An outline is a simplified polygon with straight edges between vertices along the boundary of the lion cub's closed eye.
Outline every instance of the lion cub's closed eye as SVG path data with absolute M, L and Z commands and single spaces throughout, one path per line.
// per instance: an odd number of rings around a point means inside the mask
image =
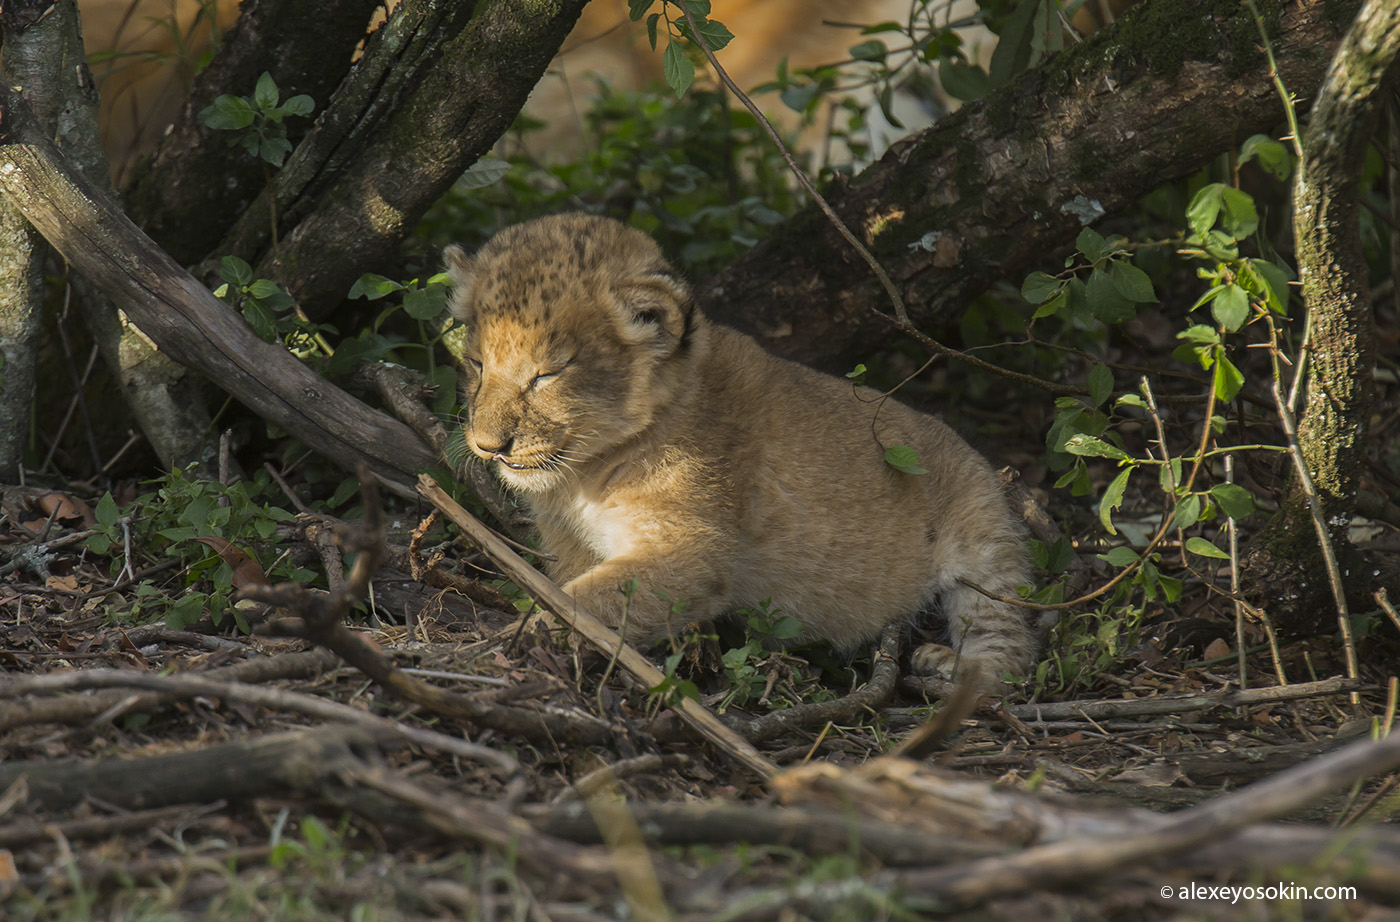
M 473 256 L 453 246 L 444 253 L 454 284 L 450 309 L 467 330 L 466 444 L 532 506 L 552 574 L 587 609 L 625 632 L 634 643 L 658 640 L 674 628 L 669 600 L 685 603 L 678 620 L 708 620 L 765 599 L 803 624 L 803 636 L 849 648 L 873 638 L 891 621 L 938 613 L 946 622 L 948 645 L 926 644 L 912 656 L 916 670 L 951 675 L 963 662 L 976 661 L 983 677 L 1022 672 L 1030 665 L 1036 642 L 1020 610 L 970 590 L 961 578 L 1006 597 L 1029 580 L 1021 530 L 988 463 L 940 421 L 842 381 L 766 354 L 751 338 L 706 320 L 687 287 L 648 236 L 607 219 L 573 214 L 538 219 L 502 231 Z M 884 445 L 912 446 L 928 474 L 903 474 L 884 463 Z M 642 589 L 626 598 L 620 589 L 635 577 Z

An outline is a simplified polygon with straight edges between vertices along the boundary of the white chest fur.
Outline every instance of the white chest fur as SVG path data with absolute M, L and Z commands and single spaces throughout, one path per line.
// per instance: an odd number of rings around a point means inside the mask
M 604 560 L 624 555 L 629 551 L 633 542 L 633 524 L 628 516 L 616 506 L 580 497 L 575 502 L 572 510 L 575 527 L 579 536 L 589 548 Z

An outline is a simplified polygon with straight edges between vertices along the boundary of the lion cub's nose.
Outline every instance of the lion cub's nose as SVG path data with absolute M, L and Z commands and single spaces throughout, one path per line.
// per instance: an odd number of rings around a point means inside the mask
M 490 456 L 504 455 L 509 454 L 513 444 L 513 436 L 494 436 L 487 434 L 473 436 L 473 444 L 480 454 Z

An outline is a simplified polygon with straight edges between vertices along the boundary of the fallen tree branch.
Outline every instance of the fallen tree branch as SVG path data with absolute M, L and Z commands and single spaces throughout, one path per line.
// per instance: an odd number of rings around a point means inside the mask
M 1194 173 L 1254 132 L 1270 132 L 1279 121 L 1278 103 L 1250 12 L 1237 0 L 1151 0 L 1135 5 L 1115 26 L 1101 30 L 1003 88 L 893 146 L 882 159 L 855 177 L 822 190 L 831 207 L 865 243 L 899 288 L 913 326 L 933 330 L 956 316 L 992 283 L 1042 267 L 1075 239 L 1082 227 L 1129 206 L 1165 183 Z M 882 289 L 817 208 L 810 206 L 776 228 L 756 247 L 698 286 L 699 299 L 707 315 L 752 334 L 772 353 L 843 373 L 891 335 L 886 321 L 869 309 L 882 300 Z M 1284 82 L 1302 99 L 1310 99 L 1321 84 L 1331 50 L 1346 26 L 1329 2 L 1279 3 L 1274 38 Z
M 133 694 L 126 690 L 131 683 L 117 682 L 96 686 L 115 689 L 91 695 L 55 697 L 35 697 L 41 691 L 62 691 L 68 688 L 28 685 L 33 679 L 15 677 L 0 682 L 0 731 L 22 726 L 47 723 L 83 724 L 105 714 L 109 720 L 121 715 L 156 712 L 190 696 L 167 684 L 160 686 L 158 690 Z M 255 659 L 202 673 L 197 677 L 215 682 L 253 685 L 288 679 L 308 679 L 340 665 L 340 659 L 329 651 L 317 650 Z M 91 675 L 92 671 L 59 674 L 64 676 Z
M 1084 718 L 1095 720 L 1119 717 L 1182 713 L 1205 708 L 1247 706 L 1347 693 L 1366 687 L 1366 682 L 1347 678 L 1335 677 L 1320 681 L 1208 694 L 1155 696 L 1135 699 L 1050 702 L 1010 706 L 1004 709 L 1014 717 L 1030 721 Z
M 517 761 L 508 754 L 435 731 L 407 726 L 354 707 L 321 697 L 286 690 L 184 675 L 167 676 L 118 669 L 88 669 L 0 681 L 0 697 L 8 697 L 99 688 L 143 688 L 179 698 L 209 697 L 357 725 L 370 732 L 391 734 L 413 743 L 438 749 L 512 773 L 520 770 Z M 560 730 L 567 730 L 569 724 L 563 724 Z
M 125 217 L 111 200 L 74 168 L 66 155 L 38 128 L 12 88 L 0 87 L 0 188 L 67 261 L 112 299 L 157 347 L 183 365 L 199 370 L 266 419 L 286 430 L 329 459 L 351 470 L 365 462 L 379 476 L 404 484 L 414 471 L 437 465 L 437 456 L 406 425 L 364 405 L 315 373 L 280 346 L 260 340 L 240 317 L 171 259 Z
M 275 734 L 187 751 L 133 759 L 104 759 L 93 762 L 10 762 L 0 765 L 0 790 L 24 776 L 28 779 L 28 804 L 49 811 L 63 810 L 81 802 L 91 793 L 100 792 L 101 799 L 127 809 L 142 810 L 181 804 L 195 804 L 250 797 L 294 790 L 315 791 L 349 761 L 359 762 L 357 752 L 402 743 L 402 737 L 384 720 L 377 726 L 337 726 Z
M 1175 814 L 1141 832 L 1115 837 L 1078 837 L 1028 849 L 1012 857 L 987 859 L 959 866 L 955 871 L 914 872 L 902 876 L 900 883 L 912 892 L 964 906 L 975 905 L 990 899 L 1103 874 L 1148 860 L 1170 857 L 1238 832 L 1243 827 L 1286 815 L 1326 793 L 1400 767 L 1400 733 L 1384 739 L 1353 744 L 1231 794 Z

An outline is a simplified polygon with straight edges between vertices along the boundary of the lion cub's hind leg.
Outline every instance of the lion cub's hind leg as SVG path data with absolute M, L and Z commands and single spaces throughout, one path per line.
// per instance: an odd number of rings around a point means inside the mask
M 952 680 L 967 671 L 970 664 L 975 663 L 983 685 L 992 688 L 998 686 L 1005 674 L 1023 675 L 1031 666 L 1037 642 L 1022 609 L 987 597 L 973 589 L 960 584 L 941 593 L 941 608 L 946 620 L 950 644 L 923 644 L 912 653 L 911 664 L 914 672 Z

